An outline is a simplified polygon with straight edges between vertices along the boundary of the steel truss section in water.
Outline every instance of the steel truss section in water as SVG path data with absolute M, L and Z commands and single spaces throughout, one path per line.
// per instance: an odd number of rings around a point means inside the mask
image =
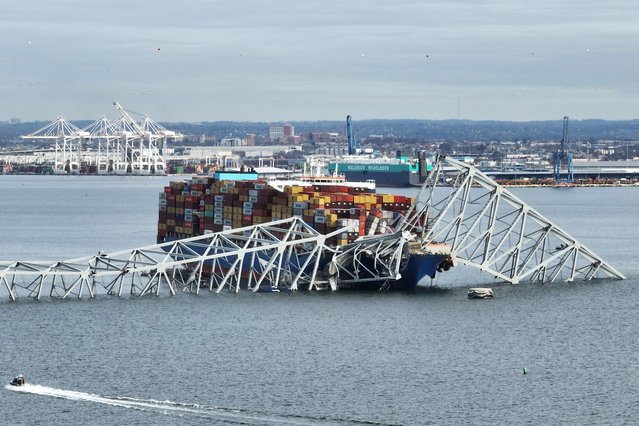
M 344 228 L 327 235 L 320 234 L 298 216 L 286 219 L 129 250 L 55 262 L 17 261 L 0 263 L 0 296 L 13 300 L 23 297 L 39 299 L 44 295 L 56 298 L 93 297 L 99 294 L 121 295 L 126 292 L 135 295 L 160 294 L 164 286 L 172 296 L 179 291 L 198 293 L 203 288 L 217 292 L 225 290 L 237 292 L 242 288 L 252 291 L 269 291 L 333 289 L 369 282 L 379 283 L 382 290 L 386 284 L 402 279 L 401 272 L 417 244 L 418 252 L 428 255 L 431 247 L 449 247 L 454 261 L 490 272 L 495 278 L 512 283 L 602 278 L 624 279 L 623 275 L 582 244 L 504 188 L 470 165 L 440 156 L 407 214 L 394 227 L 395 233 L 364 237 L 342 247 L 329 247 L 327 240 L 350 229 Z
M 512 283 L 533 282 L 573 281 L 579 279 L 607 278 L 624 279 L 622 274 L 585 246 L 520 199 L 477 169 L 465 163 L 439 155 L 433 168 L 400 228 L 420 234 L 424 243 L 440 242 L 450 244 L 454 261 L 488 272 L 498 279 Z
M 45 295 L 53 298 L 94 297 L 99 294 L 120 295 L 127 293 L 135 295 L 160 294 L 162 289 L 173 295 L 180 291 L 198 293 L 203 288 L 220 293 L 224 289 L 237 292 L 242 288 L 254 291 L 338 289 L 340 273 L 347 265 L 359 265 L 358 255 L 367 255 L 373 249 L 379 262 L 387 262 L 379 271 L 365 270 L 356 266 L 345 280 L 357 278 L 358 274 L 365 274 L 367 279 L 380 281 L 396 279 L 400 258 L 397 253 L 404 244 L 401 234 L 369 239 L 356 254 L 353 245 L 344 254 L 326 245 L 326 240 L 349 229 L 345 228 L 326 235 L 320 234 L 296 215 L 291 218 L 222 232 L 203 235 L 115 253 L 100 253 L 94 256 L 55 262 L 20 261 L 14 262 L 0 262 L 0 296 L 6 295 L 12 301 L 22 297 L 40 298 Z

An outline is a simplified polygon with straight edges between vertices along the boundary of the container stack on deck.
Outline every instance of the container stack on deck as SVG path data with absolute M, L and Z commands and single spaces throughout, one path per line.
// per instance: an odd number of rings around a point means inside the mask
M 360 236 L 384 233 L 397 215 L 405 213 L 412 201 L 411 197 L 371 193 L 366 189 L 338 185 L 330 186 L 289 186 L 282 192 L 275 190 L 264 181 L 219 181 L 209 177 L 197 177 L 187 181 L 171 182 L 160 195 L 159 206 L 158 241 L 163 242 L 168 236 L 172 239 L 189 237 L 203 234 L 207 231 L 216 232 L 269 222 L 273 220 L 284 219 L 297 215 L 319 232 L 325 234 L 347 226 L 357 231 L 339 234 L 334 243 L 343 245 L 353 241 Z

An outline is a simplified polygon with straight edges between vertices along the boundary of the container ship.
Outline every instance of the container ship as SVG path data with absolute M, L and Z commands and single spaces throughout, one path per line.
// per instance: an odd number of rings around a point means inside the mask
M 335 235 L 327 244 L 333 246 L 346 246 L 363 236 L 392 233 L 392 223 L 409 209 L 413 200 L 407 196 L 377 193 L 368 185 L 325 179 L 300 179 L 290 182 L 259 179 L 257 173 L 243 172 L 216 172 L 213 176 L 197 177 L 183 181 L 174 181 L 165 187 L 159 198 L 158 243 L 239 228 L 298 216 L 320 233 L 327 234 L 349 226 L 352 231 Z M 392 284 L 391 289 L 411 290 L 425 276 L 434 277 L 436 272 L 451 266 L 449 253 L 443 252 L 426 254 L 421 252 L 406 256 L 406 267 L 402 274 L 402 279 Z M 362 283 L 348 288 L 366 289 L 371 288 L 380 289 L 369 283 Z
M 354 156 L 350 157 L 346 157 L 341 161 L 333 161 L 328 164 L 328 172 L 332 174 L 337 173 L 344 175 L 348 181 L 374 180 L 377 186 L 382 187 L 407 187 L 413 185 L 418 185 L 420 180 L 420 169 L 418 161 L 411 161 L 406 158 L 397 159 L 393 158 L 372 158 L 368 156 Z

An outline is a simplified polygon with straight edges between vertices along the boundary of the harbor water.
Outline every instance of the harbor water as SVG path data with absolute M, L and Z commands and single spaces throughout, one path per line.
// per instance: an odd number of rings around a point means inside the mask
M 4 340 L 0 354 L 0 379 L 7 384 L 18 371 L 26 374 L 29 385 L 23 388 L 1 386 L 0 423 L 29 425 L 74 424 L 257 424 L 416 425 L 435 424 L 634 424 L 639 416 L 639 264 L 636 260 L 639 223 L 639 188 L 618 187 L 610 188 L 518 188 L 511 191 L 620 270 L 629 279 L 540 285 L 495 283 L 488 274 L 459 266 L 410 293 L 320 292 L 161 295 L 140 298 L 103 296 L 90 300 L 0 300 Z M 0 260 L 59 260 L 155 244 L 158 196 L 169 177 L 0 176 Z M 496 297 L 488 300 L 468 300 L 467 288 L 485 285 L 492 287 Z M 414 194 L 418 189 L 396 189 L 392 193 Z

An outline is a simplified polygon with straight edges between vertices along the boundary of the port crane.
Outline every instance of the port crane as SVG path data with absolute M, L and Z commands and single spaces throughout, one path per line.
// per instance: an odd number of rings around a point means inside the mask
M 350 115 L 347 115 L 347 126 L 348 148 L 348 153 L 349 155 L 353 155 L 357 154 L 358 146 L 357 142 L 354 136 L 352 128 L 352 120 Z
M 181 134 L 166 129 L 145 115 L 140 123 L 136 122 L 119 103 L 113 102 L 114 106 L 122 114 L 120 119 L 112 121 L 104 116 L 88 126 L 81 129 L 61 117 L 29 135 L 24 135 L 21 139 L 36 140 L 55 140 L 55 149 L 53 161 L 53 173 L 58 174 L 73 174 L 86 173 L 81 169 L 85 166 L 94 168 L 92 173 L 105 174 L 157 174 L 161 175 L 165 173 L 164 155 L 167 141 L 175 141 L 182 138 Z
M 566 159 L 567 169 L 567 175 L 566 180 L 568 183 L 572 183 L 574 179 L 573 166 L 573 154 L 568 149 L 568 123 L 569 117 L 564 115 L 563 120 L 563 130 L 561 143 L 559 148 L 554 155 L 554 171 L 553 176 L 555 185 L 561 181 L 561 163 L 564 158 Z

